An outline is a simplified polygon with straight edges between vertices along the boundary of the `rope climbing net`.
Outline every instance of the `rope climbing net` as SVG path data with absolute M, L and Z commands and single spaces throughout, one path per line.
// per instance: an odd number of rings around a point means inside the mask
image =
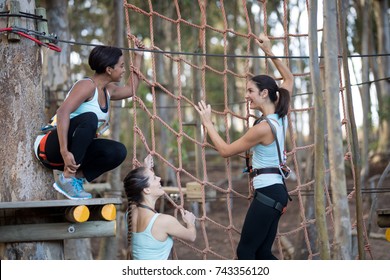
M 276 256 L 282 259 L 294 258 L 294 243 L 303 252 L 300 258 L 314 259 L 319 257 L 319 250 L 316 246 L 313 188 L 314 184 L 314 156 L 313 122 L 315 109 L 310 84 L 310 72 L 308 62 L 301 58 L 294 59 L 291 55 L 304 56 L 308 50 L 308 31 L 302 31 L 303 19 L 309 10 L 308 1 L 298 1 L 297 8 L 301 9 L 302 18 L 293 18 L 294 9 L 289 9 L 287 1 L 283 1 L 272 11 L 266 9 L 275 6 L 271 1 L 238 1 L 233 5 L 224 4 L 227 1 L 193 1 L 190 8 L 179 1 L 143 1 L 138 6 L 125 0 L 124 5 L 126 17 L 129 46 L 133 45 L 133 35 L 142 36 L 147 45 L 143 71 L 134 68 L 132 73 L 141 77 L 143 82 L 133 99 L 131 109 L 133 116 L 133 166 L 139 165 L 147 152 L 153 154 L 159 175 L 177 192 L 164 197 L 170 203 L 164 207 L 164 211 L 172 211 L 175 216 L 180 208 L 191 208 L 197 215 L 198 238 L 193 244 L 178 240 L 174 246 L 174 259 L 235 259 L 235 252 L 246 211 L 252 196 L 249 177 L 241 171 L 245 166 L 244 155 L 224 159 L 217 154 L 202 127 L 197 113 L 193 106 L 200 100 L 212 103 L 214 122 L 228 143 L 237 138 L 253 123 L 255 116 L 244 101 L 246 80 L 256 74 L 267 73 L 278 78 L 257 45 L 256 38 L 260 32 L 269 33 L 272 43 L 277 46 L 275 53 L 284 59 L 289 58 L 288 63 L 294 74 L 296 87 L 288 119 L 287 150 L 288 162 L 295 176 L 287 181 L 289 192 L 293 199 L 288 208 L 289 213 L 282 216 L 273 250 Z M 349 133 L 342 78 L 340 79 L 341 123 L 346 136 L 346 159 L 353 170 Z M 327 182 L 324 182 L 324 193 L 329 232 L 334 232 L 331 196 Z M 356 186 L 352 186 L 348 193 L 350 202 Z M 364 241 L 369 252 L 368 241 Z M 328 175 L 328 166 L 324 172 Z M 322 28 L 317 32 L 322 35 Z

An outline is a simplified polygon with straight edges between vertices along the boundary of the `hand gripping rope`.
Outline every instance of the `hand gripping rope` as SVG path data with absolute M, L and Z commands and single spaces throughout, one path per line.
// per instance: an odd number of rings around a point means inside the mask
M 43 46 L 48 48 L 57 52 L 61 52 L 61 48 L 52 43 L 45 43 L 31 36 L 30 34 L 49 39 L 50 41 L 54 41 L 53 37 L 49 36 L 47 36 L 43 33 L 22 28 L 14 27 L 9 27 L 5 28 L 0 28 L 0 33 L 5 32 L 11 32 L 19 35 L 33 41 L 39 45 L 39 46 Z

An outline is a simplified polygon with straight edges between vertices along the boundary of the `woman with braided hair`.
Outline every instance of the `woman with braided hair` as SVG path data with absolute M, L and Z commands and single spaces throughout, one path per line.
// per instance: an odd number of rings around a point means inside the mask
M 279 87 L 274 79 L 267 75 L 260 75 L 252 77 L 248 82 L 245 98 L 249 104 L 251 110 L 259 110 L 263 116 L 240 138 L 230 144 L 223 140 L 214 126 L 211 117 L 211 107 L 202 101 L 195 107 L 200 115 L 203 124 L 216 149 L 222 157 L 228 157 L 242 153 L 252 149 L 253 153 L 252 163 L 253 167 L 248 165 L 254 191 L 254 197 L 248 210 L 241 233 L 241 238 L 237 250 L 237 257 L 244 260 L 265 259 L 276 259 L 271 250 L 276 236 L 279 220 L 287 204 L 289 196 L 283 180 L 287 176 L 283 173 L 284 161 L 283 163 L 284 140 L 287 124 L 287 117 L 290 101 L 290 95 L 293 89 L 293 75 L 285 64 L 273 55 L 269 38 L 264 34 L 260 34 L 259 46 L 268 55 L 283 78 L 283 82 Z
M 169 257 L 173 244 L 173 237 L 193 242 L 196 238 L 195 218 L 194 214 L 186 210 L 180 209 L 181 215 L 186 227 L 181 224 L 176 218 L 170 215 L 158 213 L 155 209 L 155 204 L 158 198 L 164 195 L 164 191 L 161 186 L 161 178 L 155 175 L 152 170 L 153 162 L 152 156 L 148 155 L 144 161 L 145 167 L 139 167 L 130 171 L 124 179 L 124 187 L 128 202 L 127 216 L 128 228 L 128 244 L 130 248 L 130 258 L 137 260 L 165 260 Z

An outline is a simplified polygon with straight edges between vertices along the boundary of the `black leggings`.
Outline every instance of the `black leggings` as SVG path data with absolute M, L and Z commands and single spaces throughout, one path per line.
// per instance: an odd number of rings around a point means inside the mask
M 90 182 L 102 174 L 117 167 L 125 160 L 127 153 L 126 147 L 122 143 L 108 139 L 96 138 L 96 133 L 98 122 L 96 114 L 91 112 L 87 112 L 73 118 L 70 121 L 68 136 L 68 150 L 73 154 L 77 164 L 81 164 L 79 169 L 83 172 L 86 180 Z M 53 130 L 48 136 L 45 147 L 45 151 L 47 159 L 50 163 L 63 163 L 63 159 L 60 152 L 60 147 L 58 137 L 57 130 Z M 63 171 L 64 166 L 52 166 L 48 164 L 44 164 L 46 167 Z
M 278 210 L 263 204 L 256 199 L 253 199 L 246 215 L 241 234 L 241 238 L 237 248 L 237 256 L 239 260 L 276 260 L 277 258 L 271 253 L 272 246 L 276 236 L 279 221 L 281 214 Z M 280 184 L 277 184 L 267 187 L 255 190 L 279 202 L 284 206 L 287 206 L 288 196 L 287 192 L 285 189 L 284 185 Z

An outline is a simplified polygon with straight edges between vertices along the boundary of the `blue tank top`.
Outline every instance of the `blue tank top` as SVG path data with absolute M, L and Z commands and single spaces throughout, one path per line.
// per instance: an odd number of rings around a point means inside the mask
M 165 241 L 160 241 L 154 238 L 151 231 L 153 225 L 159 214 L 160 213 L 156 213 L 152 218 L 147 227 L 143 232 L 132 232 L 132 254 L 134 260 L 167 260 L 171 251 L 173 244 L 173 239 L 170 235 Z
M 109 117 L 109 108 L 110 96 L 108 92 L 109 91 L 105 91 L 106 95 L 106 101 L 107 107 L 105 108 L 101 108 L 99 103 L 98 100 L 98 89 L 96 88 L 92 99 L 88 101 L 82 103 L 75 111 L 70 114 L 70 118 L 72 118 L 86 112 L 92 112 L 96 114 L 98 118 L 99 122 L 98 123 L 98 130 L 101 130 L 102 127 L 108 125 Z M 66 97 L 70 94 L 74 86 L 78 81 L 72 86 Z M 90 78 L 86 78 L 81 80 L 87 80 L 85 79 L 91 80 Z M 102 133 L 101 131 L 100 134 Z
M 93 112 L 97 115 L 98 119 L 98 125 L 96 133 L 99 136 L 104 133 L 104 131 L 108 129 L 109 125 L 109 108 L 110 96 L 108 91 L 106 91 L 106 100 L 107 108 L 101 108 L 98 99 L 98 90 L 99 89 L 95 88 L 94 96 L 90 101 L 84 102 L 73 112 L 70 115 L 70 119 L 86 112 Z M 45 134 L 41 134 L 37 136 L 37 137 L 34 143 L 34 152 L 37 158 L 39 159 L 37 152 L 37 149 L 41 141 Z M 50 124 L 56 127 L 57 123 L 57 115 L 52 117 Z M 76 83 L 82 80 L 93 80 L 89 78 L 85 78 L 76 82 L 69 91 L 66 96 L 66 98 L 68 97 Z
M 275 139 L 271 144 L 267 145 L 263 145 L 259 144 L 252 148 L 253 155 L 252 158 L 252 164 L 253 168 L 278 167 L 280 162 L 279 161 L 277 145 Z M 286 131 L 283 131 L 283 121 L 284 123 L 284 129 L 287 129 L 287 118 L 281 118 L 276 114 L 271 114 L 267 116 L 270 121 L 275 127 L 279 143 L 281 155 L 280 155 L 283 160 L 283 157 L 285 134 Z M 283 184 L 282 175 L 276 174 L 261 174 L 253 178 L 253 185 L 254 189 L 263 188 L 278 183 Z M 261 121 L 265 122 L 266 120 Z

